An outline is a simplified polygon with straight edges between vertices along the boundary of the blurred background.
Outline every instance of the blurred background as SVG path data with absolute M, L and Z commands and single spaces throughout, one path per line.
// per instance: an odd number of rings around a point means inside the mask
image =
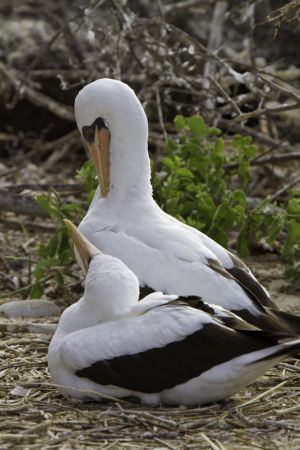
M 149 121 L 149 149 L 152 160 L 155 194 L 160 204 L 169 212 L 210 234 L 214 238 L 236 249 L 236 239 L 241 237 L 236 221 L 228 232 L 228 239 L 194 217 L 188 208 L 178 211 L 179 206 L 186 203 L 174 192 L 186 189 L 186 180 L 177 182 L 163 162 L 170 149 L 165 141 L 178 139 L 178 129 L 174 123 L 175 116 L 200 114 L 209 127 L 218 127 L 222 132 L 225 145 L 224 173 L 233 176 L 227 187 L 237 186 L 235 173 L 230 171 L 245 162 L 238 154 L 231 158 L 233 136 L 237 134 L 250 139 L 243 151 L 249 153 L 246 160 L 251 178 L 239 186 L 246 194 L 247 208 L 258 208 L 267 196 L 275 200 L 281 209 L 272 209 L 273 219 L 252 242 L 239 242 L 241 253 L 280 255 L 288 224 L 284 222 L 290 189 L 299 200 L 300 134 L 299 128 L 300 112 L 299 2 L 274 0 L 251 1 L 169 0 L 89 0 L 54 2 L 43 0 L 1 1 L 0 8 L 0 237 L 4 259 L 0 260 L 1 281 L 4 292 L 33 285 L 32 274 L 42 252 L 39 245 L 46 245 L 56 228 L 48 213 L 35 200 L 36 195 L 55 189 L 62 202 L 75 202 L 86 211 L 87 202 L 82 183 L 75 175 L 87 158 L 74 121 L 73 105 L 75 96 L 84 85 L 98 78 L 107 77 L 121 79 L 133 88 L 145 108 Z M 268 243 L 262 235 L 272 233 L 272 226 L 279 235 Z M 292 230 L 299 241 L 300 226 L 297 222 Z M 299 220 L 300 208 L 294 199 L 293 207 Z M 182 148 L 177 148 L 181 158 L 185 161 L 187 157 Z M 253 140 L 256 150 L 247 149 Z M 219 199 L 217 194 L 213 199 L 217 208 Z M 174 194 L 173 205 L 167 199 Z
M 1 74 L 0 91 L 1 162 L 8 168 L 29 162 L 42 165 L 48 171 L 56 171 L 55 165 L 60 161 L 66 161 L 72 174 L 72 164 L 79 165 L 85 160 L 74 124 L 73 103 L 78 90 L 87 83 L 101 77 L 109 77 L 121 79 L 131 85 L 143 103 L 150 122 L 150 149 L 153 153 L 163 143 L 164 133 L 174 133 L 173 118 L 177 114 L 187 115 L 201 113 L 210 125 L 216 125 L 229 133 L 249 133 L 264 145 L 278 145 L 281 149 L 295 146 L 299 140 L 299 99 L 297 94 L 299 87 L 299 4 L 295 1 L 264 0 L 260 1 L 158 0 L 151 2 L 143 0 L 62 1 L 57 4 L 44 0 L 2 1 L 0 7 L 0 70 Z

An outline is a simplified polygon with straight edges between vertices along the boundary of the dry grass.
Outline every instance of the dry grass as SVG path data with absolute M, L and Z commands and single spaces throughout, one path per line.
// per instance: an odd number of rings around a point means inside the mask
M 124 401 L 116 403 L 112 402 L 83 404 L 69 402 L 62 397 L 52 383 L 47 370 L 46 356 L 49 338 L 43 335 L 15 332 L 12 327 L 9 332 L 3 334 L 0 346 L 1 365 L 0 370 L 2 398 L 1 402 L 0 449 L 95 449 L 117 449 L 121 448 L 136 449 L 152 448 L 161 449 L 211 449 L 215 450 L 232 449 L 300 449 L 300 423 L 299 419 L 300 405 L 300 363 L 292 359 L 273 370 L 253 385 L 226 401 L 205 407 L 189 408 L 154 408 L 132 404 Z M 4 328 L 5 319 L 1 320 Z

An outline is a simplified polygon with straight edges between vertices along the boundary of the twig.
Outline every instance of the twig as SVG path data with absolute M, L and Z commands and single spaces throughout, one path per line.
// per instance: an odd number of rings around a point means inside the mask
M 1 217 L 0 218 L 0 222 L 4 224 L 10 228 L 17 229 L 24 229 L 35 230 L 44 233 L 52 233 L 57 229 L 56 227 L 52 225 L 48 225 L 37 223 L 26 221 L 19 221 L 7 220 Z
M 58 148 L 53 152 L 51 154 L 43 164 L 42 166 L 45 171 L 47 171 L 50 169 L 59 161 L 70 151 L 70 147 L 69 143 L 66 143 L 63 147 L 59 148 Z
M 282 363 L 278 364 L 278 367 L 284 369 L 286 369 L 290 371 L 295 372 L 300 374 L 300 367 L 298 367 L 294 365 L 286 363 Z
M 283 187 L 277 191 L 270 197 L 270 201 L 273 201 L 291 188 L 297 184 L 300 183 L 300 175 L 292 180 L 287 184 Z
M 163 134 L 165 141 L 167 141 L 168 137 L 166 129 L 164 123 L 162 109 L 161 99 L 160 95 L 159 86 L 160 85 L 156 84 L 155 89 L 156 95 L 157 109 L 158 113 L 159 121 Z
M 288 381 L 289 380 L 286 380 L 276 385 L 260 394 L 250 400 L 245 402 L 240 405 L 237 406 L 236 409 L 239 410 L 247 406 L 251 405 L 256 402 L 262 398 L 279 389 L 285 385 Z
M 34 283 L 32 283 L 18 289 L 7 292 L 4 292 L 0 294 L 0 299 L 10 297 L 13 295 L 21 293 L 27 292 L 33 287 Z M 54 277 L 54 273 L 51 273 L 46 276 L 40 279 L 39 282 L 42 284 Z
M 23 83 L 19 78 L 15 70 L 9 69 L 0 61 L 0 72 L 8 79 L 15 89 L 19 94 L 21 98 L 26 98 L 30 101 L 36 106 L 40 107 L 45 108 L 64 120 L 72 121 L 73 123 L 75 117 L 72 108 L 62 104 L 40 92 L 38 92 L 31 87 Z
M 76 146 L 76 147 L 81 145 L 80 142 L 80 135 L 77 129 L 76 129 L 65 135 L 64 136 L 53 141 L 47 142 L 42 142 L 39 140 L 36 141 L 36 148 L 35 148 L 28 153 L 28 158 L 31 158 L 30 157 L 38 152 L 41 157 L 45 153 L 51 151 L 57 147 L 61 147 L 68 143 L 70 148 Z
M 27 333 L 48 334 L 52 335 L 54 334 L 57 327 L 58 326 L 54 324 L 44 323 L 46 324 L 40 323 L 27 323 L 27 324 L 12 322 L 14 323 L 7 322 L 3 322 L 5 323 L 0 322 L 0 332 L 15 333 L 21 333 L 19 334 Z
M 211 440 L 205 433 L 201 433 L 202 438 L 207 442 L 212 450 L 224 450 L 218 445 L 217 445 L 212 441 Z
M 208 76 L 208 79 L 214 84 L 217 89 L 225 99 L 226 99 L 228 103 L 230 103 L 233 108 L 237 113 L 237 114 L 241 115 L 242 113 L 238 105 L 229 95 L 217 80 L 210 76 Z
M 300 106 L 300 101 L 292 104 L 282 105 L 272 108 L 259 108 L 254 111 L 252 111 L 248 113 L 244 113 L 232 119 L 229 123 L 234 124 L 241 122 L 247 121 L 250 119 L 258 117 L 262 115 L 273 114 L 298 109 Z
M 276 163 L 282 161 L 295 160 L 300 159 L 300 152 L 285 152 L 287 153 L 282 153 L 266 156 L 268 157 L 259 156 L 250 161 L 251 166 L 263 166 L 267 164 Z M 224 165 L 225 170 L 230 170 L 238 167 L 238 163 L 232 162 Z
M 199 0 L 185 0 L 181 1 L 177 1 L 176 3 L 172 3 L 164 5 L 164 8 L 165 14 L 177 14 L 182 12 L 183 9 L 185 12 L 189 8 L 195 6 L 199 6 L 200 3 Z
M 45 217 L 49 217 L 49 214 L 45 210 L 41 208 L 38 204 L 33 198 L 26 196 L 16 195 L 9 193 L 5 188 L 0 191 L 0 211 L 10 211 L 18 214 L 34 216 Z
M 229 121 L 221 118 L 217 120 L 217 125 L 231 132 L 238 133 L 243 135 L 247 135 L 252 137 L 259 142 L 266 145 L 274 147 L 277 146 L 284 148 L 290 152 L 297 152 L 297 149 L 293 147 L 293 146 L 286 142 L 281 142 L 262 133 L 258 132 L 250 127 L 233 124 Z
M 51 188 L 56 189 L 54 190 L 64 193 L 68 192 L 66 193 L 82 192 L 83 188 L 82 184 L 78 183 L 68 184 L 51 184 L 45 183 L 47 184 L 25 184 L 6 186 L 2 187 L 2 189 L 6 189 L 14 193 L 19 193 L 24 190 L 39 191 L 47 191 Z
M 278 91 L 284 94 L 289 97 L 293 98 L 295 101 L 295 102 L 299 104 L 300 100 L 300 96 L 291 90 L 284 87 L 274 82 L 265 76 L 260 73 L 257 76 L 263 80 L 264 81 L 277 92 Z
M 223 26 L 225 17 L 225 13 L 228 5 L 228 1 L 222 0 L 216 2 L 214 7 L 212 21 L 211 23 L 209 39 L 207 48 L 210 54 L 218 50 L 221 44 L 222 40 Z M 209 90 L 210 86 L 211 79 L 214 75 L 216 70 L 216 60 L 212 60 L 208 59 L 204 65 L 203 76 L 204 77 L 203 84 L 203 89 Z M 207 98 L 206 102 L 205 102 L 207 109 L 211 110 L 214 108 L 215 102 L 213 98 Z

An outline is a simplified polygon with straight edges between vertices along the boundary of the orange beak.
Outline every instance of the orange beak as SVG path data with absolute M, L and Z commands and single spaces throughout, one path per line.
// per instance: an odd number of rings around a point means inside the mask
M 110 133 L 107 128 L 101 128 L 100 131 L 96 125 L 95 130 L 94 142 L 92 144 L 88 144 L 89 151 L 92 159 L 95 165 L 96 170 L 99 184 L 102 196 L 105 197 L 109 190 L 109 155 Z
M 94 245 L 90 243 L 72 222 L 64 218 L 64 222 L 68 230 L 70 236 L 74 243 L 76 249 L 78 253 L 81 264 L 80 264 L 84 271 L 87 273 L 90 260 L 94 255 L 102 253 Z

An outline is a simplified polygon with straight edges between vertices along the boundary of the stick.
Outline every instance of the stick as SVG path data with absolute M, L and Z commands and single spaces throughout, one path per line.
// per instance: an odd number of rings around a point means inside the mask
M 2 63 L 0 61 L 0 71 L 9 81 L 18 93 L 21 98 L 26 98 L 30 101 L 36 106 L 45 108 L 64 120 L 68 120 L 74 122 L 75 117 L 72 108 L 62 104 L 40 92 L 38 92 L 31 87 L 23 83 L 15 70 L 9 69 Z
M 210 30 L 210 34 L 207 48 L 210 53 L 214 53 L 220 47 L 222 40 L 223 27 L 226 10 L 229 2 L 222 0 L 217 2 L 216 2 L 213 13 L 213 16 Z M 203 74 L 204 79 L 203 82 L 203 88 L 209 91 L 211 82 L 210 79 L 214 77 L 217 65 L 217 61 L 215 60 L 208 59 L 205 64 Z M 214 107 L 215 101 L 210 98 L 208 98 L 205 103 L 207 108 L 211 111 Z
M 82 192 L 83 188 L 82 184 L 78 183 L 70 184 L 48 184 L 44 183 L 46 184 L 24 184 L 8 186 L 4 186 L 3 189 L 8 189 L 6 190 L 16 194 L 24 190 L 39 191 L 47 191 L 51 188 L 50 187 L 60 192 L 66 193 Z
M 6 190 L 0 190 L 0 211 L 10 211 L 19 214 L 33 216 L 45 217 L 49 217 L 48 213 L 38 205 L 38 203 L 32 198 L 27 196 L 15 195 L 10 193 Z
M 0 218 L 1 223 L 2 223 L 8 226 L 7 227 L 15 229 L 19 229 L 24 230 L 25 227 L 25 229 L 34 230 L 45 233 L 54 233 L 56 230 L 58 228 L 52 225 L 47 225 L 33 222 L 25 221 L 19 221 L 7 220 L 1 217 Z
M 299 183 L 300 183 L 300 176 L 298 176 L 290 182 L 276 192 L 270 197 L 270 201 L 273 201 L 281 195 L 287 191 L 292 187 Z
M 0 322 L 0 332 L 17 333 L 23 334 L 24 333 L 28 333 L 47 334 L 52 335 L 54 334 L 57 327 L 58 326 L 54 324 L 50 324 L 46 323 L 47 324 L 39 323 L 27 323 L 25 324 L 12 322 L 14 323 L 4 322 L 5 323 Z

